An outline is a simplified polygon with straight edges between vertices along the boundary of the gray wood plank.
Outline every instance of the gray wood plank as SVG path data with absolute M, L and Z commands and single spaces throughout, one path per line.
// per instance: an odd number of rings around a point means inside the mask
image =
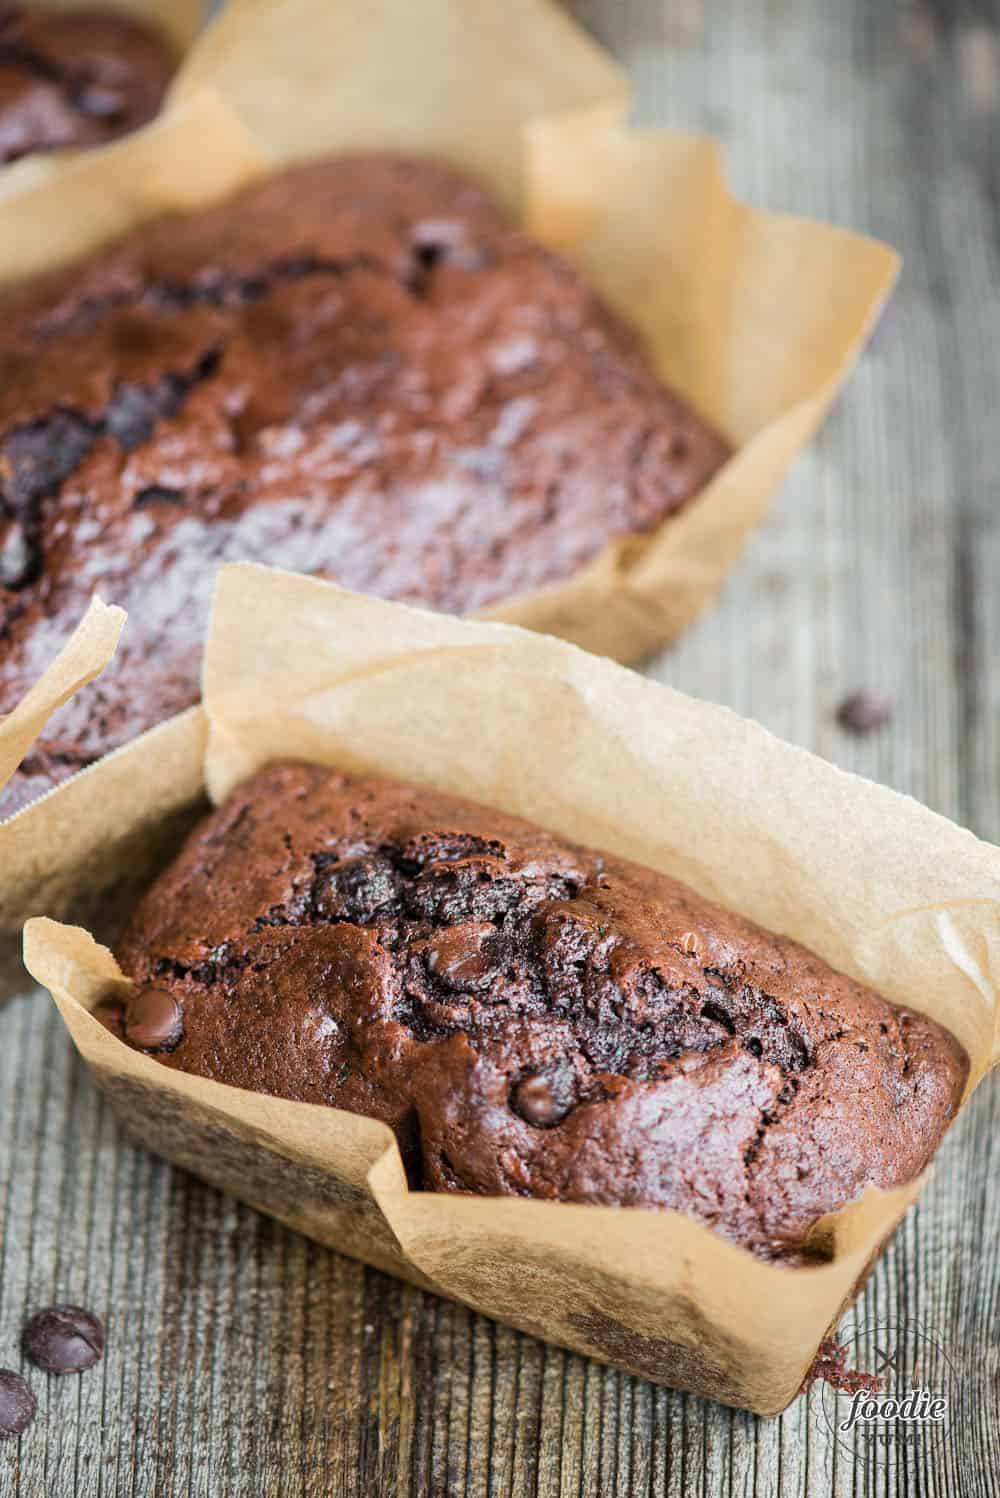
M 830 1438 L 815 1389 L 778 1420 L 764 1421 L 630 1379 L 512 1332 L 318 1248 L 130 1146 L 77 1064 L 47 999 L 36 993 L 0 1010 L 0 1364 L 15 1364 L 24 1310 L 59 1297 L 108 1309 L 108 1353 L 96 1373 L 79 1380 L 37 1380 L 41 1416 L 25 1440 L 0 1446 L 1 1497 L 287 1495 L 595 1498 L 673 1495 L 971 1495 L 1000 1494 L 1000 1193 L 1000 1086 L 987 1082 L 943 1148 L 934 1181 L 873 1275 L 860 1308 L 868 1318 L 918 1318 L 945 1346 L 962 1371 L 959 1428 L 933 1457 L 878 1468 Z M 772 514 L 711 613 L 649 670 L 655 677 L 744 711 L 831 759 L 910 793 L 1000 842 L 1000 521 L 998 515 L 1000 349 L 1000 48 L 995 0 L 936 0 L 929 5 L 813 0 L 577 0 L 572 8 L 633 70 L 642 120 L 710 130 L 727 142 L 734 184 L 751 200 L 868 229 L 904 248 L 907 269 L 892 308 L 826 428 L 789 477 Z M 898 703 L 892 726 L 869 740 L 846 738 L 833 719 L 839 697 L 860 685 L 890 692 Z

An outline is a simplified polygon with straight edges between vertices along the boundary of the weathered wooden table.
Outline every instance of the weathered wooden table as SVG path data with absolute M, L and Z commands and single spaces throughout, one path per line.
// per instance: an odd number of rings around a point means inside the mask
M 70 1495 L 506 1495 L 875 1494 L 983 1495 L 1000 1493 L 1000 1088 L 987 1082 L 941 1151 L 935 1179 L 870 1281 L 861 1310 L 868 1318 L 916 1320 L 946 1348 L 959 1380 L 954 1426 L 933 1453 L 892 1452 L 887 1467 L 829 1435 L 816 1388 L 779 1419 L 765 1422 L 590 1365 L 318 1248 L 130 1146 L 84 1074 L 46 996 L 37 992 L 0 1012 L 0 1366 L 15 1363 L 24 1310 L 62 1297 L 108 1311 L 108 1353 L 95 1374 L 40 1386 L 40 1417 L 26 1439 L 0 1446 L 0 1494 L 60 1498 Z M 727 142 L 734 184 L 750 200 L 867 229 L 904 249 L 907 269 L 892 308 L 823 433 L 789 478 L 771 516 L 713 612 L 651 669 L 654 676 L 757 717 L 780 734 L 904 791 L 1000 842 L 1000 216 L 1000 37 L 997 0 L 937 0 L 925 7 L 851 0 L 578 0 L 577 13 L 633 70 L 642 120 L 705 129 Z M 893 723 L 871 739 L 851 740 L 834 722 L 839 697 L 860 685 L 895 696 Z

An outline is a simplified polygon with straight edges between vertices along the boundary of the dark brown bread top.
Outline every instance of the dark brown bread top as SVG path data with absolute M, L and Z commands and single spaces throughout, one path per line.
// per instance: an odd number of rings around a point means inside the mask
M 451 795 L 289 762 L 264 768 L 203 823 L 143 900 L 118 951 L 121 966 L 142 988 L 127 1010 L 105 1005 L 99 1017 L 166 1065 L 255 1090 L 385 1119 L 396 1132 L 412 1183 L 430 1189 L 680 1209 L 765 1258 L 798 1256 L 816 1219 L 853 1199 L 868 1183 L 891 1188 L 924 1168 L 959 1103 L 968 1069 L 963 1050 L 931 1020 L 887 1003 L 805 949 L 703 899 L 666 875 L 565 842 L 537 827 Z
M 159 220 L 94 259 L 0 295 L 0 713 L 12 707 L 65 640 L 94 590 L 129 609 L 130 621 L 112 668 L 58 716 L 0 803 L 0 816 L 197 697 L 200 653 L 215 570 L 223 561 L 251 559 L 329 577 L 357 589 L 459 613 L 572 575 L 616 535 L 650 528 L 693 495 L 728 456 L 726 444 L 657 381 L 629 332 L 569 265 L 509 226 L 490 199 L 462 176 L 424 161 L 355 155 L 286 171 L 207 212 Z
M 103 144 L 147 123 L 155 116 L 177 61 L 165 38 L 138 21 L 112 9 L 61 11 L 32 6 L 0 6 L 0 163 L 10 162 L 30 152 Z

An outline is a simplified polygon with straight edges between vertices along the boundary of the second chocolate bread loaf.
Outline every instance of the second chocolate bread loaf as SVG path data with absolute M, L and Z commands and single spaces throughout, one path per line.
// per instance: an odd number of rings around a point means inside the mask
M 572 576 L 613 538 L 651 528 L 694 496 L 728 456 L 727 444 L 657 380 L 634 338 L 572 267 L 512 227 L 486 194 L 464 177 L 426 161 L 378 156 L 338 158 L 283 172 L 209 211 L 159 220 L 89 260 L 0 295 L 0 714 L 15 705 L 70 632 L 94 591 L 129 610 L 129 624 L 112 668 L 58 716 L 0 800 L 0 816 L 197 698 L 201 643 L 216 570 L 224 561 L 258 561 L 328 577 L 352 588 L 455 612 L 468 612 Z

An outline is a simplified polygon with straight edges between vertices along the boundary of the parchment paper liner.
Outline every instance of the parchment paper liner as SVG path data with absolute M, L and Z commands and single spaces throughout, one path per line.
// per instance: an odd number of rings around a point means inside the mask
M 835 965 L 949 1026 L 972 1059 L 971 1089 L 997 1057 L 1000 965 L 1000 852 L 910 800 L 836 769 L 723 709 L 685 697 L 559 641 L 504 626 L 453 620 L 353 595 L 315 580 L 245 565 L 222 570 L 206 656 L 204 777 L 213 800 L 271 758 L 292 755 L 446 788 L 536 820 L 566 835 L 678 874 L 705 894 L 806 943 Z M 75 1042 L 132 1131 L 149 1146 L 309 1235 L 537 1334 L 650 1377 L 762 1412 L 776 1412 L 793 1397 L 822 1337 L 852 1296 L 922 1182 L 888 1193 L 873 1191 L 820 1225 L 831 1262 L 804 1270 L 766 1265 L 675 1213 L 409 1193 L 394 1142 L 384 1126 L 340 1112 L 258 1096 L 169 1070 L 111 1037 L 87 1012 L 101 994 L 128 986 L 108 953 L 81 930 L 36 918 L 25 929 L 26 965 L 53 994 Z M 167 727 L 141 738 L 73 783 L 76 815 L 124 836 L 153 818 L 171 778 L 163 768 Z M 39 831 L 58 838 L 68 794 L 58 790 L 38 808 Z M 173 802 L 192 790 L 184 761 Z
M 145 21 L 162 33 L 175 51 L 179 63 L 199 32 L 203 15 L 202 0 L 41 0 L 46 9 L 67 11 L 96 9 L 121 12 L 140 21 Z M 43 151 L 29 154 L 12 163 L 0 167 L 0 198 L 9 191 L 16 191 L 46 178 L 54 162 L 68 162 L 86 151 L 62 150 L 54 153 Z

